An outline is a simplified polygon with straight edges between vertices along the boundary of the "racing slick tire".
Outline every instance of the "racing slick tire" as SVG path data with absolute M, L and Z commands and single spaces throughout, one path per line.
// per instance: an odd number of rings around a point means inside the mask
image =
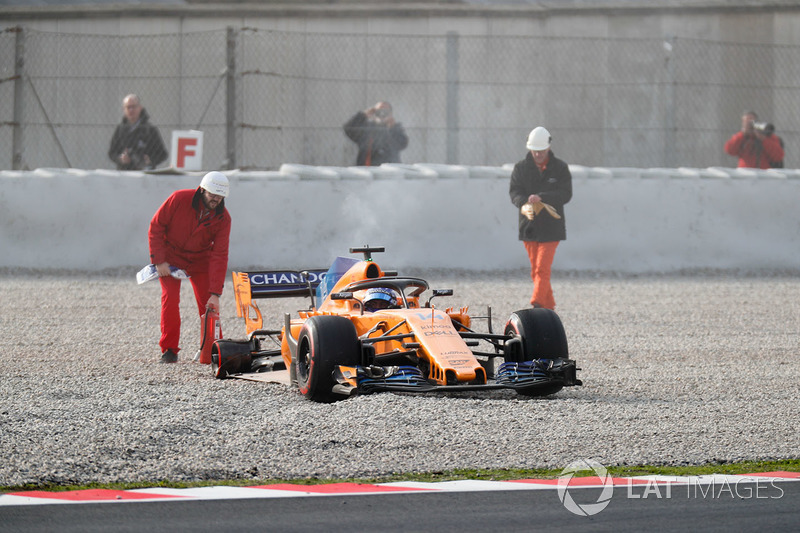
M 329 403 L 346 398 L 347 396 L 333 392 L 333 388 L 336 383 L 333 377 L 333 372 L 338 365 L 355 366 L 360 363 L 360 343 L 355 326 L 349 319 L 339 316 L 320 315 L 309 318 L 300 330 L 297 347 L 296 360 L 294 364 L 298 389 L 305 397 L 313 401 Z
M 217 379 L 224 379 L 229 375 L 248 372 L 251 367 L 252 356 L 251 352 L 255 349 L 253 341 L 238 341 L 221 339 L 214 342 L 211 349 L 211 362 L 212 370 Z
M 505 335 L 519 335 L 522 341 L 521 362 L 530 361 L 536 359 L 555 359 L 562 358 L 567 359 L 569 355 L 567 337 L 562 323 L 559 316 L 552 310 L 541 308 L 519 310 L 512 313 L 505 327 Z M 516 389 L 519 394 L 527 396 L 542 396 L 556 393 L 564 387 L 562 383 L 543 383 L 524 389 Z

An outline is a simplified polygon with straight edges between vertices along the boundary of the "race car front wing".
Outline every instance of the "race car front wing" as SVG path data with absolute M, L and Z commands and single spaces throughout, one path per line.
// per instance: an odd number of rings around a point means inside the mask
M 400 392 L 449 392 L 512 389 L 524 394 L 533 395 L 543 395 L 567 386 L 582 386 L 582 381 L 576 378 L 577 367 L 575 361 L 570 359 L 559 358 L 557 359 L 538 359 L 519 363 L 515 362 L 507 362 L 500 365 L 495 379 L 483 384 L 471 384 L 435 385 L 428 381 L 420 369 L 414 366 L 358 366 L 354 367 L 338 366 L 334 372 L 334 379 L 337 383 L 334 387 L 334 392 L 345 395 L 362 394 L 387 391 Z

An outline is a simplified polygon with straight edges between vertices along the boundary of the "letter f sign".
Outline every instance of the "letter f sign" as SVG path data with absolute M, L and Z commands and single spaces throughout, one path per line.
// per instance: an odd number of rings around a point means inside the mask
M 203 144 L 203 131 L 189 130 L 187 131 L 172 131 L 172 143 L 171 164 L 174 169 L 196 171 L 202 170 Z
M 196 155 L 195 148 L 198 142 L 198 138 L 178 138 L 177 163 L 177 168 L 184 168 L 186 165 L 186 157 L 192 157 Z

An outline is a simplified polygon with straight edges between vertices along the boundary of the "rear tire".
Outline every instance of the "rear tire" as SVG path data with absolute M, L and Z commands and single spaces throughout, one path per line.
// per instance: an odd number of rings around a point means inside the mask
M 301 329 L 298 338 L 296 359 L 292 364 L 295 368 L 297 384 L 300 391 L 305 397 L 313 401 L 329 403 L 346 398 L 347 395 L 336 393 L 332 390 L 336 382 L 332 376 L 337 365 L 356 366 L 360 361 L 360 344 L 355 327 L 351 321 L 344 316 L 313 316 L 307 320 Z
M 222 340 L 223 339 L 213 342 L 211 350 L 211 362 L 212 370 L 217 379 L 223 379 L 232 374 L 245 373 L 250 371 L 254 344 L 252 341 L 244 341 Z
M 552 310 L 541 308 L 534 308 L 521 310 L 514 312 L 506 323 L 505 330 L 505 335 L 520 335 L 522 343 L 522 360 L 517 362 L 531 361 L 535 359 L 549 359 L 568 358 L 569 354 L 567 339 L 564 328 L 559 316 Z M 545 382 L 521 389 L 517 389 L 518 394 L 526 396 L 542 396 L 556 393 L 563 388 L 563 384 Z

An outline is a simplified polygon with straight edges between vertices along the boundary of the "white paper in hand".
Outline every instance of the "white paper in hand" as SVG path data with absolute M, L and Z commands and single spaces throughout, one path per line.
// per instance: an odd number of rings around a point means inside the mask
M 136 277 L 138 284 L 142 284 L 146 282 L 156 278 L 158 275 L 154 264 L 150 264 L 141 269 L 136 275 Z
M 141 269 L 136 275 L 136 277 L 138 284 L 142 284 L 151 280 L 158 278 L 158 273 L 155 265 L 151 264 Z M 190 277 L 185 271 L 174 266 L 170 266 L 172 277 L 183 280 L 184 279 L 189 279 Z
M 172 266 L 170 267 L 171 271 L 171 276 L 175 278 L 183 280 L 185 279 L 189 279 L 190 277 L 185 270 L 177 268 L 177 267 Z

